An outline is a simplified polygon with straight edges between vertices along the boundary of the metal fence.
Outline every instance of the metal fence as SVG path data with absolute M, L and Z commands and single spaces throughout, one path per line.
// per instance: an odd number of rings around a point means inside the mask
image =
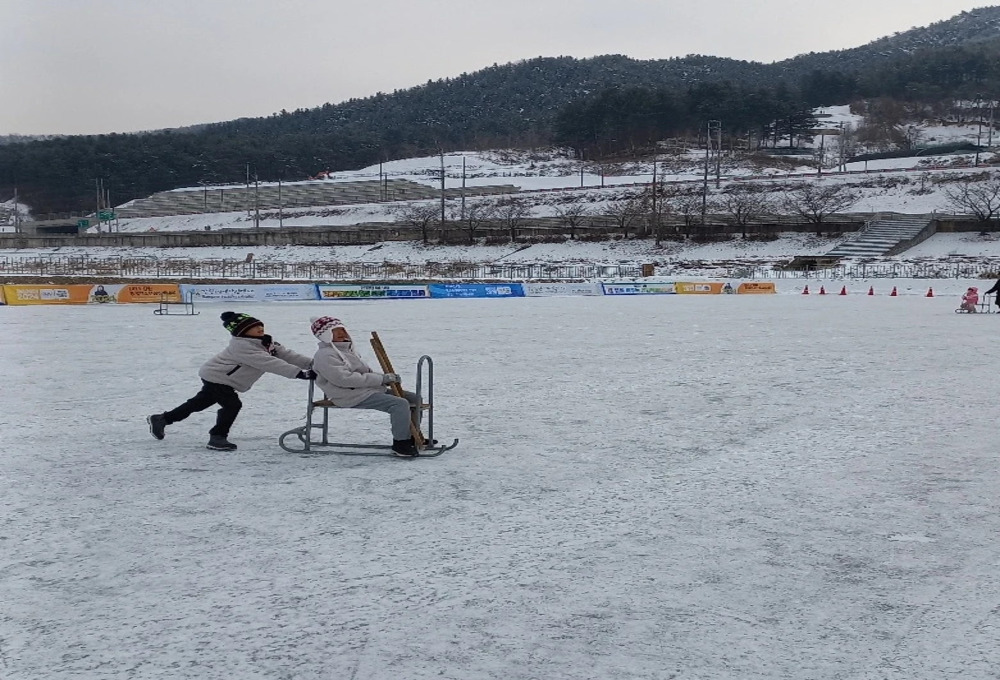
M 778 268 L 772 265 L 765 265 L 745 267 L 735 266 L 727 269 L 728 278 L 757 279 L 809 278 L 814 279 L 922 278 L 937 279 L 1000 278 L 1000 260 L 993 262 L 963 263 L 957 262 L 847 264 L 812 270 L 794 270 Z
M 0 275 L 19 276 L 50 276 L 190 280 L 328 281 L 417 281 L 440 280 L 513 281 L 580 280 L 640 277 L 643 265 L 586 263 L 574 264 L 479 263 L 467 262 L 422 263 L 358 262 L 287 262 L 214 259 L 122 257 L 100 258 L 85 256 L 15 257 L 0 255 Z M 707 276 L 732 279 L 818 279 L 921 278 L 1000 278 L 1000 258 L 977 262 L 868 263 L 848 264 L 812 270 L 785 270 L 779 262 L 743 265 L 726 262 L 669 263 L 655 266 L 655 275 L 676 277 Z
M 502 263 L 492 264 L 460 262 L 410 264 L 406 263 L 276 262 L 269 261 L 170 259 L 123 257 L 112 258 L 72 257 L 42 257 L 20 258 L 0 256 L 0 274 L 19 276 L 83 276 L 118 278 L 214 280 L 316 281 L 409 280 L 487 280 L 509 281 L 589 279 L 640 276 L 641 266 L 628 264 L 540 264 Z

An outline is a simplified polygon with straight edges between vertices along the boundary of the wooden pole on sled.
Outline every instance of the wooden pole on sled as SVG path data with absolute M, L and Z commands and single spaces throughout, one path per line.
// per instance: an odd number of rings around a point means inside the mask
M 380 364 L 383 373 L 396 373 L 380 339 L 377 332 L 372 331 L 371 345 L 376 356 Z M 411 411 L 410 429 L 416 447 L 419 451 L 425 448 L 425 439 Z M 393 394 L 399 397 L 403 397 L 403 391 L 400 383 L 391 383 L 389 386 Z

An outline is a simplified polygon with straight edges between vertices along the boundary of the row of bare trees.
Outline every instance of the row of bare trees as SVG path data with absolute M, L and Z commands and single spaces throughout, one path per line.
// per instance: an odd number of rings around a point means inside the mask
M 604 203 L 592 203 L 581 199 L 565 200 L 554 199 L 548 204 L 572 240 L 597 217 L 610 222 L 623 237 L 655 238 L 657 243 L 683 225 L 683 234 L 688 237 L 705 221 L 706 215 L 721 216 L 730 224 L 740 227 L 742 236 L 746 238 L 749 225 L 763 221 L 770 216 L 795 216 L 803 222 L 815 225 L 818 234 L 831 216 L 847 211 L 860 201 L 861 193 L 848 185 L 805 182 L 776 190 L 773 185 L 751 182 L 734 182 L 711 195 L 701 187 L 659 183 L 626 193 Z M 444 205 L 444 219 L 449 228 L 459 230 L 471 245 L 482 235 L 486 227 L 501 224 L 511 240 L 516 240 L 518 232 L 532 215 L 536 204 L 523 197 L 506 196 L 496 199 L 478 199 L 456 204 L 453 200 Z M 960 181 L 944 192 L 952 210 L 984 222 L 1000 217 L 1000 177 L 982 176 L 979 181 Z M 429 243 L 433 232 L 441 226 L 442 206 L 434 202 L 401 203 L 393 209 L 397 222 L 420 230 L 424 243 Z

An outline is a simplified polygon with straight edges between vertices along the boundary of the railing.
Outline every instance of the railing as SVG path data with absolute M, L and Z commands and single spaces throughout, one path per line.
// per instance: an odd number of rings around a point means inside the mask
M 767 279 L 802 278 L 826 280 L 838 279 L 918 278 L 939 279 L 1000 278 L 1000 260 L 995 262 L 965 263 L 897 263 L 840 265 L 832 267 L 812 270 L 788 270 L 775 268 L 771 265 L 764 265 L 744 267 L 735 266 L 726 270 L 726 278 L 757 279 Z
M 640 265 L 620 264 L 535 264 L 503 263 L 491 264 L 460 262 L 408 264 L 400 263 L 281 262 L 230 260 L 162 259 L 126 257 L 109 258 L 75 257 L 0 257 L 0 274 L 19 276 L 80 276 L 143 279 L 205 280 L 359 281 L 370 280 L 496 280 L 500 281 L 561 280 L 638 277 L 642 274 Z

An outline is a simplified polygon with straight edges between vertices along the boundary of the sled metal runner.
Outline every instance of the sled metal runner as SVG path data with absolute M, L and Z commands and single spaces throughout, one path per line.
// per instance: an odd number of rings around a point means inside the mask
M 391 445 L 361 444 L 329 441 L 330 410 L 351 410 L 338 407 L 326 398 L 316 400 L 315 380 L 309 380 L 306 424 L 281 434 L 278 441 L 280 448 L 290 453 L 354 455 L 352 456 L 380 456 L 393 455 Z M 456 447 L 460 440 L 454 439 L 450 444 L 438 445 L 433 436 L 433 396 L 433 360 L 425 354 L 418 361 L 415 393 L 420 396 L 428 432 L 424 437 L 416 422 L 411 422 L 411 431 L 420 434 L 420 439 L 413 437 L 420 457 L 435 457 Z M 426 374 L 427 400 L 423 399 L 423 387 Z M 322 410 L 322 415 L 318 417 L 317 410 Z

